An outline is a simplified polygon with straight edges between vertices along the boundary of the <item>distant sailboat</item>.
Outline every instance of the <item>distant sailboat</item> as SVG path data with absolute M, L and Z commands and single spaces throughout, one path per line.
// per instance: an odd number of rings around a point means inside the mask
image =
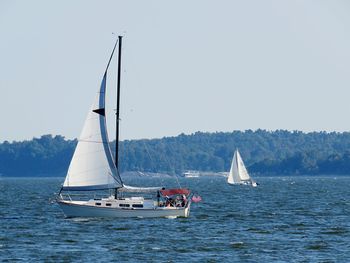
M 235 184 L 246 185 L 250 185 L 256 188 L 257 184 L 254 180 L 253 181 L 249 175 L 247 170 L 242 159 L 238 150 L 237 149 L 234 153 L 233 159 L 232 161 L 230 170 L 227 181 L 228 183 L 233 185 Z
M 189 171 L 185 171 L 183 174 L 183 177 L 188 178 L 196 178 L 200 177 L 200 175 L 199 171 L 187 170 Z
M 89 111 L 68 170 L 64 183 L 57 198 L 57 202 L 67 217 L 188 217 L 190 212 L 191 194 L 189 190 L 184 188 L 174 189 L 167 189 L 160 187 L 134 187 L 125 185 L 119 173 L 118 166 L 119 122 L 121 55 L 122 36 L 119 36 L 109 60 L 107 67 L 103 76 L 101 85 L 91 109 Z M 109 144 L 106 124 L 105 109 L 105 103 L 106 83 L 108 68 L 119 40 L 118 75 L 117 101 L 116 122 L 117 126 L 116 133 L 116 155 L 114 159 Z M 107 197 L 103 198 L 98 198 L 94 197 L 89 199 L 83 196 L 83 200 L 70 193 L 78 191 L 86 195 L 92 191 L 103 191 L 101 190 L 109 191 Z M 139 194 L 129 194 L 135 192 Z M 143 196 L 147 193 L 147 197 Z

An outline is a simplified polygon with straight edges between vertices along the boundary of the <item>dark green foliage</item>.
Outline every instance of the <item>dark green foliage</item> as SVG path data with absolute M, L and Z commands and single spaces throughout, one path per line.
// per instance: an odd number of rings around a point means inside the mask
M 298 131 L 277 130 L 272 132 L 264 130 L 248 130 L 244 132 L 236 131 L 229 133 L 218 132 L 214 133 L 207 133 L 197 132 L 191 135 L 182 134 L 176 137 L 166 137 L 161 139 L 128 141 L 122 142 L 121 155 L 121 170 L 137 170 L 179 173 L 184 170 L 219 171 L 228 171 L 229 169 L 234 149 L 238 148 L 250 172 L 254 173 L 275 175 L 300 174 L 350 174 L 350 152 L 350 133 L 333 133 L 319 132 L 305 133 Z M 333 159 L 329 159 L 333 154 L 337 154 Z M 139 160 L 136 156 L 143 156 Z M 140 161 L 135 164 L 135 160 Z
M 176 137 L 165 137 L 161 139 L 127 140 L 120 143 L 120 167 L 121 171 L 163 172 L 173 174 L 178 174 L 186 170 L 215 171 L 228 171 L 234 150 L 238 148 L 250 172 L 254 173 L 272 175 L 309 174 L 350 174 L 350 133 L 333 133 L 319 132 L 305 133 L 298 131 L 277 130 L 272 132 L 263 130 L 248 130 L 244 132 L 236 131 L 229 133 L 218 132 L 214 133 L 207 133 L 199 132 L 189 135 L 180 134 Z M 15 142 L 10 143 L 6 141 L 0 144 L 0 175 L 10 176 L 65 175 L 76 144 L 76 140 L 66 140 L 61 136 L 44 135 L 40 138 L 35 138 L 31 141 Z M 111 143 L 112 149 L 114 149 L 114 143 Z
M 10 143 L 6 141 L 0 145 L 0 174 L 4 176 L 40 176 L 61 175 L 65 175 L 77 141 L 75 140 L 65 140 L 63 136 L 43 135 L 41 138 L 35 138 L 30 141 L 16 142 Z

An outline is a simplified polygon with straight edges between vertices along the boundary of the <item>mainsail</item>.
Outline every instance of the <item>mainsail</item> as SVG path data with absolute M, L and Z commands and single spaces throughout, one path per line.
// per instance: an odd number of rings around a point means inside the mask
M 237 184 L 241 183 L 245 181 L 251 181 L 251 179 L 249 175 L 242 159 L 240 155 L 238 150 L 236 150 L 234 154 L 228 178 L 228 183 L 233 184 Z
M 88 113 L 72 159 L 68 171 L 66 178 L 63 185 L 63 190 L 94 190 L 118 188 L 122 186 L 122 181 L 116 167 L 112 156 L 107 133 L 105 111 L 105 98 L 107 71 L 106 69 L 97 97 Z

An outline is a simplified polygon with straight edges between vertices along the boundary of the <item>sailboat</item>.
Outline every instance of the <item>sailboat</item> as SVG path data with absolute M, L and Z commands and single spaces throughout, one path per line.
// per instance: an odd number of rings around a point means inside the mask
M 119 123 L 120 87 L 121 61 L 122 36 L 119 36 L 115 44 L 102 79 L 102 82 L 93 104 L 88 113 L 65 179 L 57 198 L 57 203 L 67 217 L 184 217 L 188 217 L 190 212 L 191 198 L 191 194 L 190 190 L 185 188 L 171 189 L 166 189 L 163 187 L 141 187 L 129 186 L 124 183 L 118 169 Z M 108 138 L 106 122 L 105 99 L 108 70 L 118 42 L 119 42 L 117 87 L 116 133 L 116 154 L 114 159 L 111 151 Z M 96 192 L 100 194 L 101 190 L 106 195 L 96 197 Z
M 250 185 L 253 187 L 257 187 L 258 184 L 250 177 L 242 159 L 238 150 L 237 148 L 234 153 L 232 161 L 230 170 L 227 181 L 228 183 L 233 185 L 237 184 L 242 185 Z

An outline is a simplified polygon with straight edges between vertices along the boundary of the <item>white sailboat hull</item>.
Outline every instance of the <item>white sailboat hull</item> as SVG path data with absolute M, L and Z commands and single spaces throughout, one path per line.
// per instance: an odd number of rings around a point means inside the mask
M 133 208 L 128 208 L 106 207 L 100 207 L 88 205 L 83 203 L 79 204 L 73 201 L 59 200 L 58 203 L 60 207 L 63 211 L 66 217 L 100 217 L 119 218 L 123 218 L 140 217 L 144 218 L 165 217 L 188 217 L 190 213 L 190 202 L 184 207 L 166 207 L 144 208 L 135 209 Z
M 234 183 L 228 182 L 229 185 L 242 185 L 247 186 L 256 187 L 259 185 L 255 182 L 244 182 Z

